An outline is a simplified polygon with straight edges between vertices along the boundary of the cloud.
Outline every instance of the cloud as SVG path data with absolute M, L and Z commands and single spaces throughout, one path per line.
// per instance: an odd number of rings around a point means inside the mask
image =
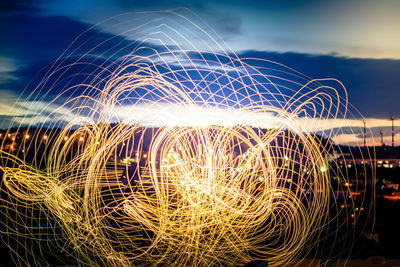
M 363 123 L 361 119 L 351 118 L 321 119 L 316 118 L 294 117 L 286 118 L 276 114 L 273 110 L 269 111 L 257 112 L 251 110 L 216 107 L 195 107 L 188 105 L 180 105 L 165 103 L 154 103 L 150 104 L 116 106 L 106 112 L 118 121 L 123 121 L 129 124 L 137 123 L 147 126 L 189 126 L 191 127 L 217 125 L 222 126 L 245 125 L 267 129 L 274 128 L 286 129 L 289 128 L 297 129 L 305 133 L 317 133 L 322 134 L 326 137 L 333 139 L 336 144 L 359 145 L 363 145 Z M 367 126 L 367 145 L 381 145 L 379 131 L 384 130 L 384 143 L 391 144 L 391 121 L 386 119 L 372 118 L 366 118 Z M 395 126 L 396 135 L 395 140 L 400 141 L 400 126 Z
M 239 14 L 232 14 L 228 8 L 224 9 L 217 9 L 210 7 L 210 1 L 189 1 L 177 0 L 167 1 L 163 0 L 147 1 L 136 0 L 126 1 L 114 1 L 110 0 L 94 1 L 88 1 L 83 4 L 78 5 L 65 3 L 65 1 L 59 1 L 55 0 L 47 3 L 39 3 L 39 6 L 46 10 L 45 14 L 52 16 L 65 16 L 84 23 L 94 25 L 103 32 L 116 35 L 120 35 L 128 39 L 138 39 L 138 36 L 132 36 L 129 30 L 144 24 L 152 23 L 161 25 L 163 24 L 173 26 L 185 32 L 185 27 L 190 27 L 190 21 L 206 30 L 210 34 L 215 31 L 226 40 L 231 39 L 232 36 L 238 36 L 241 32 L 242 16 Z M 92 12 L 86 12 L 89 7 Z M 154 29 L 158 28 L 155 25 Z
M 340 134 L 332 138 L 336 144 L 343 144 L 353 146 L 363 146 L 363 144 L 364 140 L 362 136 L 358 135 L 350 134 Z M 379 136 L 370 136 L 366 138 L 366 142 L 367 146 L 380 146 L 381 144 L 381 140 Z M 391 145 L 391 136 L 386 136 L 383 141 L 385 145 Z M 400 137 L 400 133 L 396 133 L 398 134 L 395 134 L 395 145 L 398 146 L 400 142 L 399 143 Z
M 120 31 L 118 21 L 110 21 L 109 33 L 107 33 L 107 22 L 101 27 L 90 29 L 92 24 L 81 22 L 70 17 L 53 16 L 34 13 L 30 15 L 17 15 L 10 19 L 0 18 L 0 29 L 9 35 L 0 45 L 0 54 L 27 66 L 31 73 L 25 72 L 25 79 L 29 80 L 35 74 L 28 65 L 43 62 L 42 67 L 56 59 L 79 34 L 86 31 L 68 51 L 80 55 L 91 50 L 92 55 L 117 58 L 133 52 L 136 46 L 144 35 L 130 35 L 130 40 Z M 400 116 L 396 99 L 400 99 L 400 91 L 394 89 L 400 82 L 400 60 L 388 60 L 360 59 L 293 53 L 279 53 L 247 50 L 240 53 L 240 57 L 256 57 L 285 64 L 304 73 L 313 78 L 321 78 L 332 77 L 337 78 L 344 83 L 348 90 L 350 102 L 364 115 L 370 117 L 385 117 L 391 115 Z M 229 17 L 230 13 L 219 18 L 213 10 L 206 5 L 202 5 L 204 12 L 208 12 L 209 16 L 221 20 L 218 24 L 233 28 L 231 34 L 241 34 L 240 28 L 243 22 L 239 16 L 235 19 Z M 162 34 L 151 36 L 156 39 L 151 40 L 143 45 L 162 53 L 166 50 L 161 41 L 166 40 L 166 35 L 162 40 Z M 191 29 L 192 33 L 187 32 L 189 41 L 202 48 L 208 48 L 194 37 L 193 33 L 206 37 L 194 29 L 194 25 L 185 28 Z M 131 15 L 125 16 L 132 19 L 125 21 L 124 28 L 132 28 L 131 22 L 136 19 L 138 24 L 141 20 Z M 9 73 L 2 80 L 20 77 L 21 73 Z M 161 25 L 163 20 L 155 22 L 153 26 Z M 210 44 L 212 49 L 219 50 L 214 44 Z M 14 88 L 26 86 L 24 84 L 18 84 Z M 11 89 L 13 85 L 1 87 Z M 180 59 L 183 64 L 190 63 Z M 166 27 L 157 29 L 164 31 Z M 172 50 L 178 47 L 172 45 Z M 198 60 L 196 64 L 202 64 Z M 217 37 L 210 32 L 213 37 Z
M 0 85 L 4 83 L 8 83 L 19 79 L 19 78 L 15 73 L 21 66 L 12 58 L 8 57 L 0 56 Z
M 374 59 L 361 59 L 322 55 L 316 55 L 293 53 L 279 53 L 260 51 L 244 51 L 238 54 L 240 58 L 259 58 L 271 60 L 288 66 L 303 73 L 309 77 L 314 78 L 336 78 L 343 83 L 347 90 L 349 97 L 349 102 L 366 117 L 388 117 L 392 115 L 396 117 L 400 117 L 400 112 L 398 102 L 400 98 L 400 90 L 395 89 L 400 85 L 400 60 Z
M 177 59 L 165 53 L 167 50 L 162 41 L 167 39 L 167 35 L 156 34 L 141 45 L 148 47 L 147 53 L 145 50 L 135 51 L 136 45 L 140 43 L 140 37 L 145 36 L 146 32 L 137 35 L 121 32 L 121 28 L 106 23 L 91 29 L 92 24 L 81 21 L 74 17 L 53 16 L 57 13 L 43 15 L 35 11 L 31 14 L 23 13 L 15 13 L 12 18 L 0 18 L 0 28 L 11 36 L 0 44 L 0 55 L 8 55 L 0 57 L 0 89 L 15 89 L 19 92 L 40 68 L 50 63 L 61 54 L 71 41 L 81 33 L 85 32 L 69 51 L 76 55 L 63 63 L 68 64 L 91 49 L 95 47 L 86 58 L 87 62 L 101 65 L 107 58 L 118 59 L 132 52 L 145 56 L 153 49 L 161 54 L 154 62 L 161 63 L 164 59 L 174 70 L 184 67 L 196 67 L 218 71 L 230 71 L 235 70 L 231 65 L 223 66 L 216 64 L 209 65 L 193 53 L 189 53 L 190 58 L 195 59 L 194 64 L 190 62 L 184 53 L 180 52 L 178 46 L 171 46 L 172 50 L 176 50 Z M 350 103 L 354 104 L 367 118 L 374 118 L 369 127 L 383 127 L 375 118 L 393 115 L 400 117 L 397 100 L 400 99 L 400 91 L 392 89 L 400 83 L 400 60 L 391 60 L 361 59 L 293 53 L 280 53 L 260 51 L 241 51 L 240 56 L 274 61 L 285 64 L 301 71 L 310 77 L 317 78 L 335 77 L 342 81 L 348 89 Z M 211 9 L 206 5 L 200 5 L 199 10 L 203 8 L 204 16 L 207 12 L 212 29 L 214 23 L 219 24 L 223 33 L 232 37 L 243 33 L 243 18 L 227 11 L 223 16 L 218 17 L 219 12 Z M 46 117 L 33 118 L 41 112 L 23 103 L 16 103 L 22 113 L 17 115 L 20 123 L 39 122 L 44 121 Z M 322 129 L 328 130 L 340 127 L 360 127 L 360 121 L 322 121 L 316 124 L 313 130 Z M 190 31 L 198 35 L 194 24 L 181 33 L 188 34 L 188 40 L 197 46 L 205 48 L 204 44 L 200 45 L 204 36 L 200 33 L 200 39 L 194 38 Z M 1 110 L 6 110 L 13 101 L 1 101 L 0 106 Z M 33 102 L 39 107 L 50 103 L 38 96 L 39 101 Z M 2 118 L 9 121 L 12 113 L 0 111 Z M 257 125 L 257 116 L 254 120 L 243 114 L 237 118 L 247 118 L 252 124 Z M 169 22 L 167 17 L 166 20 L 156 21 L 154 25 L 163 25 L 159 30 L 167 28 L 161 22 Z M 266 68 L 267 75 L 276 75 L 276 70 Z M 52 88 L 55 96 L 59 93 L 61 86 Z M 48 110 L 57 110 L 57 104 L 55 103 Z M 262 62 L 258 62 L 255 67 L 265 67 Z M 211 45 L 211 49 L 218 49 L 215 42 Z M 31 93 L 34 88 L 28 88 L 27 94 Z M 207 32 L 213 37 L 218 38 L 211 32 Z M 8 93 L 2 90 L 2 96 Z M 93 70 L 87 67 L 86 72 Z M 124 27 L 132 27 L 129 23 Z M 211 59 L 205 54 L 206 60 Z M 13 114 L 17 109 L 11 109 Z M 8 24 L 13 27 L 7 29 Z M 113 29 L 106 29 L 111 25 Z M 289 41 L 282 38 L 282 42 Z
M 26 14 L 39 13 L 43 10 L 32 4 L 32 1 L 28 0 L 19 0 L 15 1 L 1 1 L 0 17 L 11 17 L 23 14 Z
M 78 114 L 74 114 L 71 110 L 62 104 L 56 102 L 36 101 L 27 101 L 19 95 L 12 91 L 2 90 L 0 101 L 0 128 L 4 128 L 15 127 L 20 125 L 25 126 L 50 126 L 54 127 L 61 126 L 68 122 L 79 119 Z
M 120 121 L 130 124 L 138 123 L 147 126 L 188 126 L 192 127 L 218 125 L 221 126 L 248 125 L 257 127 L 270 128 L 274 127 L 280 124 L 280 120 L 273 116 L 273 112 L 266 112 L 256 115 L 248 111 L 236 109 L 212 107 L 204 107 L 189 105 L 183 105 L 164 103 L 156 103 L 152 104 L 144 104 L 136 105 L 116 106 L 106 112 Z
M 13 4 L 6 4 L 3 14 L 31 14 L 43 16 L 53 16 L 67 17 L 75 21 L 79 21 L 85 24 L 96 25 L 103 32 L 115 35 L 121 35 L 128 39 L 138 39 L 126 32 L 127 26 L 136 27 L 146 16 L 151 17 L 150 11 L 161 10 L 174 11 L 189 18 L 204 28 L 210 33 L 214 30 L 237 51 L 256 50 L 330 55 L 334 54 L 347 57 L 368 58 L 395 58 L 400 59 L 399 38 L 397 26 L 400 22 L 398 14 L 399 2 L 391 0 L 375 1 L 371 0 L 343 1 L 281 1 L 277 4 L 272 1 L 189 1 L 177 0 L 167 1 L 163 0 L 145 1 L 136 0 L 128 1 L 100 0 L 90 0 L 79 3 L 73 1 L 53 0 L 34 0 L 30 1 L 7 1 Z M 151 18 L 170 18 L 172 13 L 159 13 Z M 113 16 L 113 27 L 106 23 L 98 24 Z M 119 20 L 116 15 L 126 14 L 125 19 Z M 144 18 L 136 21 L 135 16 Z M 165 20 L 166 25 L 173 20 Z M 202 24 L 201 19 L 207 22 Z
M 321 119 L 300 117 L 292 117 L 286 118 L 279 115 L 273 109 L 261 111 L 255 111 L 247 109 L 238 109 L 214 106 L 199 106 L 176 104 L 164 102 L 153 102 L 133 105 L 117 105 L 110 108 L 104 109 L 97 106 L 97 111 L 110 118 L 111 122 L 124 122 L 130 124 L 138 124 L 146 126 L 203 126 L 218 125 L 222 126 L 245 125 L 262 128 L 278 128 L 282 129 L 293 128 L 305 133 L 314 132 L 321 134 L 334 140 L 337 144 L 362 145 L 363 141 L 363 120 L 352 118 Z M 25 126 L 29 125 L 34 126 L 59 127 L 71 122 L 82 121 L 90 121 L 82 110 L 77 113 L 71 107 L 69 102 L 58 99 L 52 102 L 42 100 L 24 101 L 15 92 L 3 90 L 0 100 L 0 127 L 4 128 L 21 125 Z M 384 143 L 391 144 L 391 123 L 388 119 L 372 118 L 366 118 L 368 128 L 367 145 L 380 145 L 379 130 L 384 129 Z M 400 126 L 395 126 L 396 140 L 400 139 Z

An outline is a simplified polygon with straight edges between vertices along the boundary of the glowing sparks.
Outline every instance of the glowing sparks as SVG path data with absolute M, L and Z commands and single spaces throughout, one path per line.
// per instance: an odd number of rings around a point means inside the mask
M 18 220 L 9 219 L 10 226 L 27 228 L 31 214 L 40 214 L 36 221 L 50 225 L 54 219 L 58 227 L 46 227 L 46 235 L 79 263 L 90 265 L 129 266 L 134 264 L 155 265 L 233 265 L 259 259 L 268 261 L 271 266 L 287 264 L 306 252 L 305 247 L 316 242 L 321 233 L 321 228 L 334 219 L 329 217 L 330 195 L 330 167 L 327 157 L 333 147 L 308 130 L 321 120 L 336 118 L 340 108 L 346 109 L 347 103 L 333 87 L 320 85 L 323 80 L 307 81 L 290 95 L 281 93 L 279 84 L 274 84 L 269 76 L 233 56 L 212 54 L 215 59 L 205 60 L 201 51 L 167 51 L 159 58 L 157 52 L 145 57 L 131 54 L 109 66 L 99 67 L 101 73 L 107 73 L 106 78 L 95 75 L 78 86 L 88 89 L 77 98 L 71 97 L 62 108 L 68 116 L 60 119 L 69 123 L 60 131 L 40 129 L 26 139 L 33 140 L 42 136 L 46 154 L 38 148 L 35 161 L 29 164 L 6 152 L 2 152 L 3 181 L 8 192 L 7 209 L 18 213 Z M 183 63 L 176 69 L 179 59 L 176 54 L 197 63 L 190 67 Z M 24 233 L 14 238 L 37 237 L 34 231 Z M 162 60 L 167 57 L 175 59 L 173 67 Z M 22 206 L 30 212 L 19 213 Z M 156 125 L 163 127 L 149 128 Z

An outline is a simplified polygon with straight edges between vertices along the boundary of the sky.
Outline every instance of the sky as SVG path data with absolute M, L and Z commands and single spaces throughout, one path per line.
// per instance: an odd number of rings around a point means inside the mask
M 92 54 L 100 53 L 116 60 L 125 55 L 136 42 L 150 32 L 129 30 L 142 25 L 144 17 L 158 27 L 160 13 L 150 13 L 161 10 L 172 10 L 198 23 L 231 54 L 235 53 L 241 58 L 258 58 L 283 64 L 313 79 L 332 78 L 338 79 L 345 87 L 356 119 L 334 123 L 332 129 L 351 126 L 362 127 L 361 115 L 365 117 L 370 130 L 368 144 L 379 143 L 370 138 L 379 136 L 379 130 L 384 129 L 385 143 L 390 143 L 391 127 L 388 118 L 392 115 L 400 119 L 400 15 L 400 0 L 347 0 L 325 1 L 307 0 L 291 1 L 287 0 L 277 1 L 196 1 L 158 0 L 154 1 L 94 0 L 85 1 L 33 0 L 29 1 L 0 1 L 0 30 L 2 37 L 0 44 L 0 127 L 5 129 L 16 114 L 24 118 L 23 123 L 32 123 L 32 119 L 42 107 L 52 107 L 54 117 L 67 112 L 61 108 L 57 110 L 57 103 L 50 101 L 52 94 L 47 92 L 52 80 L 44 84 L 39 84 L 53 62 L 67 51 L 75 51 L 75 55 L 94 47 Z M 203 38 L 209 38 L 205 33 L 197 34 L 195 26 L 174 25 L 172 17 L 166 16 L 165 22 L 181 28 L 184 36 L 193 36 L 192 41 L 200 49 L 204 49 Z M 164 50 L 157 41 L 158 35 L 150 35 L 154 37 L 147 40 L 148 46 L 158 51 Z M 33 92 L 35 98 L 42 100 L 22 103 L 18 98 L 21 93 L 26 97 Z M 351 143 L 349 135 L 343 134 L 336 138 L 339 143 Z M 400 128 L 396 126 L 396 145 L 400 144 Z M 163 41 L 169 45 L 175 44 L 164 36 Z M 53 86 L 52 91 L 61 90 L 59 86 Z M 115 46 L 120 50 L 113 53 Z M 216 45 L 214 51 L 221 51 Z M 175 37 L 178 42 L 183 38 Z M 358 134 L 355 139 L 363 138 Z M 106 44 L 97 46 L 106 40 Z

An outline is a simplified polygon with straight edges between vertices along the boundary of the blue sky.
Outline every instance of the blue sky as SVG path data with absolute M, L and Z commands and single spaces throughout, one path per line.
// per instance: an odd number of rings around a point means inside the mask
M 2 2 L 0 6 L 0 31 L 2 35 L 0 46 L 0 105 L 1 127 L 8 125 L 11 115 L 9 109 L 23 89 L 26 88 L 24 95 L 29 95 L 45 72 L 39 72 L 61 55 L 78 35 L 87 30 L 88 42 L 81 47 L 82 51 L 106 40 L 114 40 L 107 45 L 118 43 L 119 47 L 132 47 L 132 43 L 144 36 L 126 30 L 138 26 L 142 21 L 128 12 L 174 9 L 196 22 L 204 20 L 201 24 L 215 38 L 219 37 L 227 44 L 223 47 L 229 47 L 241 57 L 255 57 L 284 64 L 312 78 L 337 78 L 346 86 L 349 96 L 349 100 L 368 120 L 376 137 L 381 128 L 387 129 L 384 134 L 390 136 L 389 128 L 382 124 L 382 120 L 392 115 L 400 117 L 400 41 L 400 1 L 392 0 L 377 1 L 369 0 L 359 0 L 315 1 L 311 0 L 287 1 L 140 1 L 107 0 L 86 1 L 38 0 L 34 1 L 22 1 Z M 194 27 L 187 27 L 182 33 L 187 35 Z M 193 41 L 201 47 L 201 39 L 203 35 Z M 149 40 L 149 45 L 158 49 L 155 41 Z M 157 19 L 158 13 L 153 13 L 150 17 Z M 121 56 L 125 50 L 121 50 L 115 57 Z

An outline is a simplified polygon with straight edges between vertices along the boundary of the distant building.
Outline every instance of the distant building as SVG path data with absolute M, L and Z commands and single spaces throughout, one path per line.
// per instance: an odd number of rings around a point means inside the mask
M 350 168 L 354 165 L 358 165 L 373 166 L 380 168 L 382 167 L 387 168 L 399 168 L 400 166 L 400 158 L 396 158 L 376 159 L 358 159 L 348 158 L 344 159 L 342 158 L 337 160 L 337 164 L 341 167 L 348 166 L 346 167 Z

